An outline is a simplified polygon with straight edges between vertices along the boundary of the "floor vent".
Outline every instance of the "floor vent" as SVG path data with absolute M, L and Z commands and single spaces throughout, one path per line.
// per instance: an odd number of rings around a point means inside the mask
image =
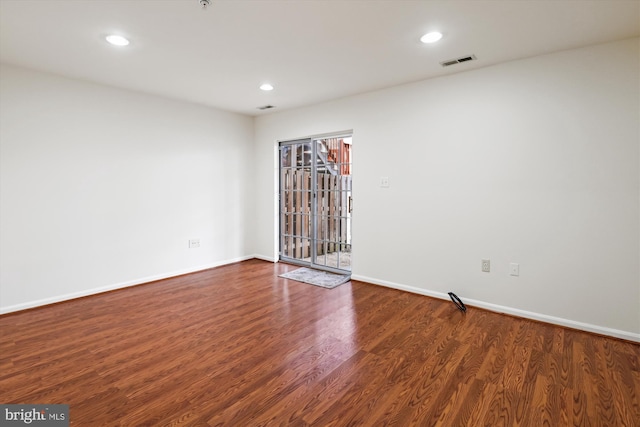
M 266 106 L 257 107 L 257 109 L 261 110 L 265 110 L 275 108 L 275 106 L 271 105 L 264 105 Z
M 445 67 L 464 62 L 475 60 L 477 59 L 475 55 L 468 55 L 470 56 L 461 57 L 456 59 L 444 61 L 440 63 L 443 67 Z

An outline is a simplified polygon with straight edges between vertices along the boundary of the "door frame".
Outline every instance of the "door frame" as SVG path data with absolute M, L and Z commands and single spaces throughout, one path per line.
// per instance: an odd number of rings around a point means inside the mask
M 337 267 L 317 263 L 318 224 L 319 220 L 318 209 L 318 195 L 317 152 L 317 140 L 332 138 L 353 138 L 353 131 L 344 131 L 287 140 L 276 141 L 277 177 L 276 207 L 277 217 L 277 260 L 289 263 L 341 274 L 351 274 L 352 268 L 352 263 L 349 264 L 349 270 L 339 268 L 339 262 Z M 309 237 L 310 253 L 310 262 L 303 259 L 295 258 L 284 255 L 283 248 L 284 243 L 282 206 L 281 201 L 283 191 L 282 174 L 282 160 L 281 149 L 285 146 L 308 143 L 311 147 L 311 172 L 310 193 L 311 205 L 309 214 L 310 218 L 310 233 Z M 350 231 L 352 228 L 352 216 L 351 205 L 353 193 L 352 189 L 347 208 L 349 213 L 348 224 Z M 352 162 L 351 157 L 349 162 L 350 174 L 352 176 Z M 352 237 L 348 240 L 352 251 Z

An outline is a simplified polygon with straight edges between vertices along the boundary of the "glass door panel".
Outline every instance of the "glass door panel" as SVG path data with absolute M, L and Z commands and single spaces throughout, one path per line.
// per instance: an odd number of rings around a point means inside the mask
M 315 263 L 332 269 L 343 270 L 351 270 L 351 230 L 352 184 L 351 165 L 352 143 L 351 137 L 337 137 L 333 138 L 314 139 L 314 148 L 316 149 L 315 194 L 317 225 L 315 229 L 316 253 Z

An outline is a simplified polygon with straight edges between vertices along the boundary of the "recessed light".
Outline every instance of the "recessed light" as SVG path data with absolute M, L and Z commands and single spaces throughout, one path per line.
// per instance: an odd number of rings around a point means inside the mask
M 116 35 L 110 35 L 106 36 L 106 41 L 111 44 L 117 46 L 126 46 L 130 44 L 129 40 L 122 36 Z
M 260 86 L 260 88 L 261 90 L 266 91 L 270 91 L 274 89 L 274 88 L 271 84 L 267 83 L 265 83 Z
M 427 44 L 436 42 L 442 38 L 442 33 L 438 32 L 431 32 L 422 36 L 420 40 L 423 43 Z

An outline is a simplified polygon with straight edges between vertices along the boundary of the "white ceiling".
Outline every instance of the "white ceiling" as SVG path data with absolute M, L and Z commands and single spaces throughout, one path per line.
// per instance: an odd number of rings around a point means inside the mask
M 632 37 L 640 36 L 640 0 L 318 0 L 212 0 L 208 10 L 202 10 L 197 0 L 0 0 L 0 61 L 7 63 L 148 93 L 184 100 L 250 115 L 265 114 L 256 107 L 272 103 L 278 111 L 391 86 L 556 51 Z M 104 35 L 117 32 L 130 38 L 131 46 L 117 49 L 104 41 Z M 444 34 L 443 40 L 433 45 L 423 45 L 418 39 L 425 33 L 436 28 Z M 443 68 L 439 62 L 474 53 L 479 60 Z M 264 82 L 273 83 L 275 90 L 265 93 L 257 88 Z

